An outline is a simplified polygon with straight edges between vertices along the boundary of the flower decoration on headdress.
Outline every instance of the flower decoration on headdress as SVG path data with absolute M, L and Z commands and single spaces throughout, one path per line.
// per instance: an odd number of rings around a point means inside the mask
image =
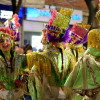
M 51 15 L 51 17 L 47 25 L 45 25 L 45 27 L 42 32 L 43 32 L 42 36 L 43 34 L 42 43 L 44 44 L 56 45 L 55 46 L 60 42 L 67 42 L 67 41 L 69 37 L 68 30 L 69 30 L 68 25 L 70 21 L 72 13 L 73 13 L 73 10 L 71 9 L 65 9 L 64 11 L 62 7 L 60 11 L 61 12 L 58 12 L 54 9 Z
M 57 12 L 55 9 L 54 9 L 51 15 L 51 17 L 48 23 L 48 25 L 52 25 L 53 24 L 53 20 L 56 19 L 57 15 L 56 16 Z
M 14 14 L 12 18 L 7 20 L 4 24 L 4 27 L 2 28 L 0 28 L 0 33 L 3 33 L 1 34 L 0 35 L 0 37 L 2 37 L 6 35 L 7 37 L 7 35 L 11 37 L 10 38 L 14 41 L 19 41 L 20 40 L 19 36 L 19 32 L 18 32 L 20 25 L 18 21 L 19 21 L 18 15 L 16 14 Z
M 69 43 L 71 43 L 78 44 L 87 42 L 87 35 L 90 28 L 90 25 L 86 25 L 81 23 L 75 23 L 71 29 L 70 34 L 70 38 Z

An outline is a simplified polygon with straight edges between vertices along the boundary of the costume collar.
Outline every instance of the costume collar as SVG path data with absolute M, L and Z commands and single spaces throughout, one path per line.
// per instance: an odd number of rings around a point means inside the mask
M 100 56 L 100 51 L 95 48 L 89 47 L 87 50 L 87 52 L 96 57 Z
M 47 45 L 45 46 L 45 50 L 53 51 L 51 50 L 55 51 L 53 50 L 59 51 L 59 48 L 61 48 L 63 52 L 65 51 L 62 43 L 58 43 L 57 46 L 51 46 Z

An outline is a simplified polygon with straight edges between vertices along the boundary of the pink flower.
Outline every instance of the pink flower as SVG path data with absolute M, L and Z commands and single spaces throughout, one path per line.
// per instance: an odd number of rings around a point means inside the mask
M 13 39 L 16 37 L 12 36 L 10 37 Z
M 15 32 L 13 30 L 11 33 L 13 37 Z
M 15 25 L 17 27 L 21 26 L 20 25 L 19 22 L 16 22 Z
M 6 33 L 10 34 L 10 30 L 9 27 L 6 27 L 5 30 Z
M 76 22 L 73 26 L 71 30 L 73 32 L 75 29 L 78 23 Z
M 53 19 L 55 19 L 57 14 L 57 11 L 54 9 L 51 15 Z
M 18 22 L 19 18 L 14 18 L 14 21 L 17 22 Z
M 17 19 L 19 17 L 17 16 L 19 15 L 15 14 L 12 16 Z
M 48 23 L 50 25 L 54 24 L 53 23 L 53 19 L 51 18 Z

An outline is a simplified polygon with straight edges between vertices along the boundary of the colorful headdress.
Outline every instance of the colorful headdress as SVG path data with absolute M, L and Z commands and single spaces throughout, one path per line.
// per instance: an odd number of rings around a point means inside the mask
M 78 44 L 87 42 L 87 35 L 90 28 L 90 25 L 86 25 L 81 23 L 75 23 L 72 28 L 70 34 L 70 38 L 69 43 Z
M 95 48 L 99 50 L 100 50 L 100 30 L 98 29 L 95 29 L 91 30 L 88 34 L 88 47 L 92 46 L 90 47 Z
M 2 28 L 0 28 L 0 38 L 2 38 L 4 36 L 9 36 L 15 43 L 15 41 L 19 41 L 19 31 L 18 33 L 19 27 L 20 25 L 18 21 L 19 21 L 18 15 L 16 13 L 15 16 L 14 14 L 12 18 L 7 20 L 4 24 L 4 27 Z
M 51 43 L 53 45 L 57 45 L 57 43 L 62 42 L 66 42 L 68 40 L 68 36 L 69 36 L 67 33 L 67 28 L 71 18 L 71 16 L 73 12 L 73 10 L 71 9 L 65 9 L 64 11 L 62 7 L 60 11 L 60 12 L 55 11 L 57 10 L 53 10 L 51 17 L 48 23 L 45 27 L 45 29 L 43 29 L 43 37 L 42 41 L 45 45 L 46 44 L 50 43 L 49 44 Z

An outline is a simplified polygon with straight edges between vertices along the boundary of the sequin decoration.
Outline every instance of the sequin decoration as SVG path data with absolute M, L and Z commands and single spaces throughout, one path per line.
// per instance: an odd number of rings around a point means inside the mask
M 51 64 L 49 59 L 44 55 L 46 53 L 32 53 L 34 52 L 27 54 L 27 59 L 28 67 L 30 70 L 33 66 L 34 65 L 38 71 L 38 72 L 45 73 L 46 76 L 50 76 L 51 74 Z
M 95 48 L 99 50 L 100 50 L 100 30 L 98 29 L 95 29 L 91 30 L 88 34 L 88 47 L 92 46 L 90 47 Z
M 84 38 L 86 34 L 88 31 L 88 30 L 83 27 L 82 27 L 78 25 L 74 25 L 72 29 L 70 30 L 81 38 Z
M 52 25 L 60 28 L 61 29 L 66 29 L 68 26 L 70 19 L 70 17 L 63 15 L 59 13 L 57 13 L 57 15 L 56 20 L 55 18 Z
M 0 35 L 4 35 L 8 36 L 7 35 L 15 42 L 20 40 L 19 35 L 19 31 L 18 33 L 20 25 L 18 21 L 19 21 L 18 15 L 16 14 L 14 14 L 12 18 L 7 20 L 7 21 L 4 22 L 4 27 L 0 28 Z M 1 34 L 1 33 L 2 33 L 3 34 Z M 1 37 L 2 36 L 0 36 L 0 37 Z
M 67 9 L 67 8 L 63 10 L 63 8 L 60 8 L 62 9 L 58 12 L 66 16 L 71 17 L 71 16 L 73 12 L 73 10 L 71 9 Z
M 100 10 L 96 12 L 96 16 L 98 20 L 99 24 L 100 24 Z

